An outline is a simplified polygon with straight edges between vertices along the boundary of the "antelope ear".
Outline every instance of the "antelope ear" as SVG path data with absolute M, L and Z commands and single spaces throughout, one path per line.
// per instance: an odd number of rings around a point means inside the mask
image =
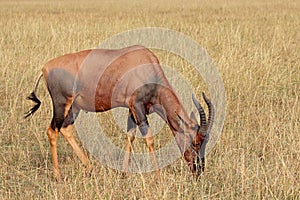
M 196 125 L 197 123 L 196 117 L 194 112 L 192 111 L 190 115 L 190 118 Z

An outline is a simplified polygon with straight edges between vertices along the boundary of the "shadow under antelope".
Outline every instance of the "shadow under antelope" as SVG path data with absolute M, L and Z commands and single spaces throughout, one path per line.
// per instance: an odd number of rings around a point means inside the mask
M 189 117 L 181 102 L 169 83 L 162 69 L 156 56 L 148 49 L 142 46 L 135 45 L 120 49 L 93 49 L 64 55 L 49 61 L 43 68 L 35 83 L 33 91 L 28 98 L 36 103 L 26 114 L 26 118 L 33 114 L 39 108 L 41 103 L 36 94 L 37 88 L 42 77 L 43 77 L 51 97 L 53 105 L 53 117 L 50 125 L 47 131 L 51 149 L 55 180 L 60 180 L 60 173 L 57 152 L 57 141 L 59 132 L 63 135 L 72 147 L 75 153 L 87 168 L 91 168 L 88 158 L 79 146 L 73 136 L 72 131 L 72 126 L 81 109 L 82 110 L 92 112 L 103 112 L 116 107 L 125 107 L 129 109 L 127 129 L 129 133 L 126 142 L 125 150 L 128 152 L 125 156 L 123 166 L 125 171 L 129 169 L 131 147 L 135 137 L 136 128 L 137 126 L 143 136 L 150 153 L 152 160 L 152 164 L 158 168 L 158 164 L 155 155 L 154 142 L 154 138 L 150 130 L 147 115 L 154 112 L 156 113 L 167 123 L 173 134 L 184 159 L 192 172 L 196 177 L 204 171 L 205 159 L 204 160 L 205 149 L 213 122 L 214 116 L 214 108 L 211 102 L 203 92 L 203 97 L 208 107 L 209 116 L 207 121 L 205 112 L 200 104 L 192 94 L 192 99 L 200 115 L 200 123 L 197 123 L 195 116 L 192 112 Z

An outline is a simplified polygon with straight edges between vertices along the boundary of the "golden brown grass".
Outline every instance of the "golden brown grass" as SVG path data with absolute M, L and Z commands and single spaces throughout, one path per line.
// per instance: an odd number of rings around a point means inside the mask
M 0 1 L 0 106 L 1 110 L 0 123 L 0 199 L 154 199 L 300 199 L 300 193 L 300 109 L 299 102 L 300 80 L 300 5 L 299 1 L 244 1 L 172 1 L 166 0 L 149 2 L 145 1 L 35 1 Z M 95 47 L 107 38 L 122 31 L 145 26 L 165 27 L 179 31 L 192 37 L 207 50 L 216 63 L 225 85 L 227 93 L 227 114 L 222 136 L 212 152 L 208 155 L 206 172 L 200 181 L 193 181 L 184 162 L 180 159 L 172 165 L 162 170 L 160 180 L 155 180 L 152 174 L 135 174 L 125 179 L 117 172 L 101 165 L 95 159 L 91 158 L 94 168 L 91 177 L 85 175 L 83 167 L 63 138 L 59 142 L 59 154 L 61 169 L 65 179 L 57 184 L 53 179 L 49 146 L 45 131 L 49 124 L 52 111 L 50 98 L 44 86 L 40 86 L 38 95 L 42 101 L 42 106 L 32 119 L 24 120 L 22 115 L 31 106 L 24 98 L 31 92 L 33 83 L 43 64 L 48 60 L 62 54 Z M 185 69 L 176 57 L 168 60 L 170 66 Z M 166 55 L 158 52 L 159 59 L 166 63 Z M 193 74 L 187 71 L 186 76 L 193 78 Z M 198 87 L 196 79 L 193 87 Z M 114 130 L 114 124 L 110 124 L 111 129 Z

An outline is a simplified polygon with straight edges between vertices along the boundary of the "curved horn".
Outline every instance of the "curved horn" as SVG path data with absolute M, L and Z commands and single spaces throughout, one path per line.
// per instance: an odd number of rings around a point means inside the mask
M 208 124 L 207 126 L 206 120 L 206 116 L 204 111 L 202 107 L 198 101 L 196 99 L 194 95 L 192 95 L 192 98 L 195 105 L 200 115 L 200 122 L 201 126 L 200 129 L 201 133 L 205 136 L 203 143 L 202 143 L 198 158 L 197 159 L 201 158 L 200 168 L 201 166 L 201 171 L 204 172 L 205 166 L 205 152 L 206 146 L 208 142 L 210 133 L 214 119 L 214 108 L 211 102 L 206 96 L 203 91 L 202 95 L 203 97 L 203 98 L 206 103 L 208 107 L 209 113 L 208 120 Z
M 206 133 L 205 138 L 201 146 L 201 148 L 199 154 L 199 155 L 201 159 L 201 171 L 204 172 L 205 166 L 205 152 L 206 146 L 208 142 L 210 134 L 211 129 L 213 124 L 214 118 L 214 107 L 210 100 L 209 100 L 203 92 L 202 94 L 203 98 L 206 103 L 208 107 L 209 112 L 208 121 L 208 126 L 206 130 Z
M 213 104 L 211 102 L 206 96 L 204 93 L 204 92 L 202 93 L 205 103 L 206 101 L 206 103 L 208 107 L 209 112 L 208 121 L 208 126 L 206 130 L 206 133 L 209 134 L 211 130 L 213 124 L 214 118 L 215 113 Z
M 203 135 L 207 134 L 206 133 L 207 128 L 206 115 L 203 108 L 196 98 L 195 99 L 195 95 L 193 93 L 192 95 L 192 99 L 199 113 L 200 117 L 200 130 Z

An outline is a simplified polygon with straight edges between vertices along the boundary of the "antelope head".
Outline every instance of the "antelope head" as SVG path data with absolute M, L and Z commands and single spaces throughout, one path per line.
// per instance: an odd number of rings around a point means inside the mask
M 206 119 L 206 115 L 203 108 L 193 94 L 192 99 L 195 105 L 200 116 L 200 121 L 201 122 L 197 123 L 194 113 L 192 111 L 190 118 L 194 123 L 190 124 L 186 123 L 183 119 L 178 116 L 184 124 L 185 130 L 186 133 L 187 131 L 190 138 L 186 146 L 183 151 L 183 156 L 189 166 L 191 171 L 195 176 L 199 176 L 204 171 L 205 165 L 205 151 L 206 145 L 208 141 L 214 118 L 214 108 L 210 100 L 206 97 L 204 93 L 202 93 L 204 100 L 207 104 L 209 113 L 208 120 Z

